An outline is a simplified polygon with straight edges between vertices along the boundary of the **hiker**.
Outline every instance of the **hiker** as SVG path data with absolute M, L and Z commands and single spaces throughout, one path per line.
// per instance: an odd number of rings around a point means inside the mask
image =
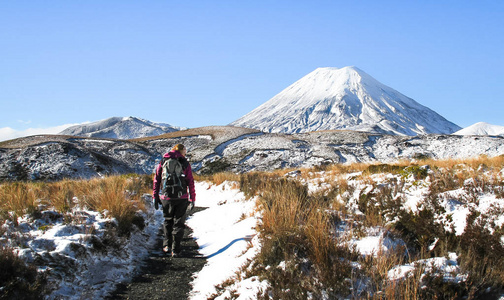
M 186 214 L 187 209 L 192 210 L 194 207 L 196 197 L 191 166 L 185 157 L 187 150 L 183 144 L 177 144 L 168 153 L 164 154 L 163 159 L 157 167 L 153 183 L 153 197 L 156 210 L 161 203 L 164 217 L 163 232 L 163 250 L 165 254 L 170 254 L 174 257 L 180 256 L 181 248 L 181 242 L 184 234 Z

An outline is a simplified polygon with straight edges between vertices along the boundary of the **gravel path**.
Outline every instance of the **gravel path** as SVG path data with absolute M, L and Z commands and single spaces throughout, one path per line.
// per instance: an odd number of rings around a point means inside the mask
M 199 247 L 193 238 L 191 238 L 192 230 L 187 226 L 182 244 L 183 250 L 183 257 L 175 258 L 165 255 L 162 251 L 162 235 L 160 231 L 157 245 L 150 256 L 145 262 L 138 275 L 134 277 L 131 283 L 124 284 L 120 284 L 117 289 L 108 299 L 187 299 L 188 295 L 191 290 L 192 275 L 202 269 L 206 262 L 206 259 L 200 256 L 198 252 Z M 196 207 L 193 211 L 193 213 L 204 209 Z

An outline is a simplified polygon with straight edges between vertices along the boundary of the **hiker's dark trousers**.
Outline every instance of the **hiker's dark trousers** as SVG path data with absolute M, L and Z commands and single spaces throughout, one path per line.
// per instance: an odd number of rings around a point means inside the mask
M 185 226 L 186 212 L 189 202 L 187 199 L 173 199 L 169 200 L 162 200 L 164 218 L 163 231 L 164 235 L 163 242 L 163 247 L 167 246 L 173 249 L 174 252 L 180 252 L 181 248 L 181 243 L 184 233 Z

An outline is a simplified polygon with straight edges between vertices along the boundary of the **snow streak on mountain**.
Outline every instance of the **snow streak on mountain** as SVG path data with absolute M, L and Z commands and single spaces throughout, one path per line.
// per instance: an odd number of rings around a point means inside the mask
M 379 82 L 361 70 L 355 67 L 345 67 L 340 69 L 336 68 L 319 68 L 305 76 L 251 112 L 230 124 L 236 126 L 253 128 L 268 132 L 296 133 L 323 130 L 351 130 L 402 135 L 413 135 L 434 133 L 450 134 L 462 128 L 450 122 L 432 110 L 407 97 L 395 90 Z
M 59 134 L 66 135 L 105 138 L 126 139 L 130 139 L 151 136 L 155 136 L 179 130 L 182 128 L 175 127 L 168 124 L 158 123 L 154 123 L 150 121 L 134 117 L 113 117 L 107 119 L 86 124 L 73 126 L 66 129 Z

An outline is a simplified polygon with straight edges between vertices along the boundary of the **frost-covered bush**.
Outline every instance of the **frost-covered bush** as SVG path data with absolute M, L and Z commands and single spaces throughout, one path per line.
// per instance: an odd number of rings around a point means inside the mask
M 33 265 L 29 265 L 22 259 L 17 256 L 12 248 L 2 246 L 0 249 L 0 299 L 39 299 L 44 293 L 46 285 L 46 280 L 44 274 L 37 272 L 37 268 Z
M 504 205 L 502 193 L 504 159 L 480 157 L 474 160 L 443 161 L 423 160 L 424 165 L 384 164 L 362 166 L 328 167 L 324 169 L 301 170 L 297 176 L 274 177 L 269 173 L 244 174 L 241 178 L 241 189 L 251 197 L 258 196 L 262 214 L 261 235 L 264 245 L 251 270 L 270 282 L 269 295 L 275 298 L 314 298 L 417 299 L 478 299 L 495 298 L 504 292 Z

